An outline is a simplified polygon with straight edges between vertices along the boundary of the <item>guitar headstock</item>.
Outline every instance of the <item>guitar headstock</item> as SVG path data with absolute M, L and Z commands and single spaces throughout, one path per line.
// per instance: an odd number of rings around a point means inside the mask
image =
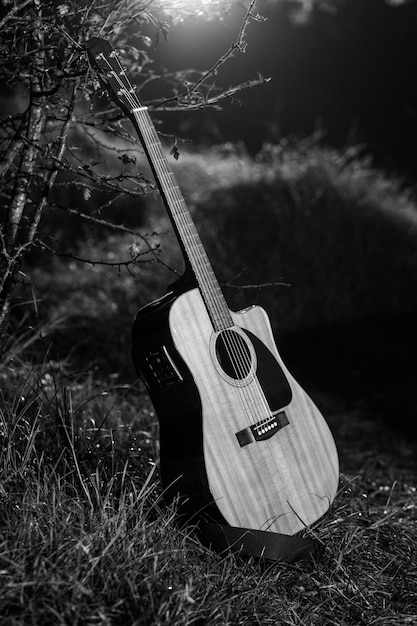
M 100 80 L 104 85 L 109 93 L 110 97 L 119 105 L 126 114 L 130 116 L 133 110 L 141 105 L 121 63 L 117 53 L 108 41 L 93 36 L 87 43 L 87 51 L 89 60 L 91 65 L 97 72 Z

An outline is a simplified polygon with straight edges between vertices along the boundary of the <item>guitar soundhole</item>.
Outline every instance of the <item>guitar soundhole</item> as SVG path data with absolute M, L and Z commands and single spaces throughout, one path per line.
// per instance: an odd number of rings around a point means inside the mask
M 242 336 L 235 331 L 228 329 L 221 332 L 216 339 L 215 349 L 217 358 L 220 365 L 225 374 L 236 380 L 241 380 L 246 378 L 250 373 L 252 362 L 252 357 L 249 347 Z

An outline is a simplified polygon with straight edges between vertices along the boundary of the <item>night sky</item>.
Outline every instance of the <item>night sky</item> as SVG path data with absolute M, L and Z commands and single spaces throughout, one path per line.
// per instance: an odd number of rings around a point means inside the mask
M 251 152 L 256 153 L 265 141 L 278 141 L 283 137 L 293 136 L 306 137 L 319 130 L 323 135 L 323 142 L 337 147 L 364 144 L 364 149 L 373 154 L 376 165 L 414 180 L 417 176 L 417 160 L 415 154 L 417 139 L 417 90 L 416 86 L 417 40 L 417 1 L 412 0 L 400 6 L 393 6 L 382 0 L 346 0 L 337 13 L 315 13 L 307 25 L 296 25 L 290 19 L 283 3 L 259 2 L 258 9 L 268 20 L 262 23 L 252 22 L 247 31 L 247 51 L 227 63 L 217 79 L 226 86 L 256 77 L 258 72 L 272 81 L 239 94 L 241 105 L 226 104 L 222 112 L 204 111 L 164 115 L 167 127 L 192 137 L 196 141 L 216 142 L 243 140 Z M 236 37 L 243 11 L 236 9 L 224 22 L 195 22 L 187 21 L 171 28 L 169 43 L 161 42 L 153 54 L 158 62 L 170 69 L 209 67 L 225 51 Z

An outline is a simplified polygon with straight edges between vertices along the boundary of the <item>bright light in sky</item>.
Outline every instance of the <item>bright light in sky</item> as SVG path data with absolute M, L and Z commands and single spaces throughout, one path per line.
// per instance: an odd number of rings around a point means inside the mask
M 234 5 L 240 4 L 241 6 L 248 4 L 248 1 L 230 0 L 166 0 L 166 2 L 161 2 L 161 7 L 165 12 L 170 14 L 174 18 L 180 16 L 180 19 L 186 15 L 193 16 L 205 16 L 208 18 L 215 18 L 223 15 Z

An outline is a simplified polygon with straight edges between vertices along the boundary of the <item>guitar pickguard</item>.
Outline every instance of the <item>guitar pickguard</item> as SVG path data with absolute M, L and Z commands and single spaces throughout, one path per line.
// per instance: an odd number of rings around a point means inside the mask
M 253 333 L 246 329 L 244 331 L 249 338 L 254 348 L 257 359 L 257 363 L 256 376 L 261 386 L 271 412 L 275 412 L 290 404 L 292 397 L 292 390 L 280 364 L 276 358 L 263 342 Z

